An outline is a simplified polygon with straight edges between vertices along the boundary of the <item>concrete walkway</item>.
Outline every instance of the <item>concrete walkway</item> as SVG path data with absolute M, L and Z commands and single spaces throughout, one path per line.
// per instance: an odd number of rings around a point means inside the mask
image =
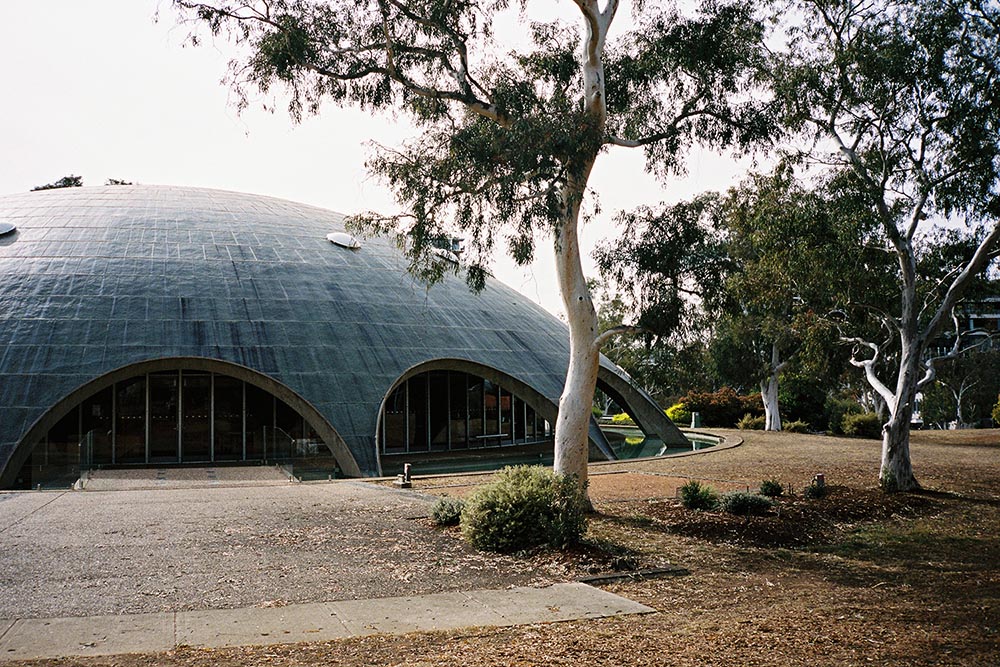
M 0 620 L 0 661 L 73 656 L 88 656 L 167 651 L 179 646 L 213 647 L 313 642 L 376 634 L 401 634 L 417 631 L 447 630 L 479 626 L 507 626 L 654 612 L 652 608 L 582 583 L 564 583 L 543 588 L 521 587 L 499 590 L 440 593 L 418 596 L 299 604 L 268 608 L 261 607 L 107 616 Z

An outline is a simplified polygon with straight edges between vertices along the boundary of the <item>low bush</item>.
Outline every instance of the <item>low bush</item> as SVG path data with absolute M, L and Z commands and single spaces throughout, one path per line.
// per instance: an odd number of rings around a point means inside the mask
M 691 391 L 680 399 L 689 413 L 698 412 L 701 416 L 702 422 L 705 426 L 726 427 L 734 427 L 744 414 L 758 415 L 763 413 L 763 405 L 759 394 L 741 395 L 731 388 L 723 387 L 715 392 L 703 392 Z
M 845 417 L 850 414 L 858 414 L 864 412 L 864 410 L 857 400 L 850 398 L 829 397 L 824 407 L 824 411 L 827 423 L 827 428 L 831 434 L 839 435 L 843 435 L 843 422 Z
M 691 413 L 683 402 L 677 402 L 665 410 L 667 417 L 676 424 L 685 425 L 690 424 L 691 418 Z
M 765 416 L 756 416 L 746 413 L 737 423 L 737 428 L 743 430 L 763 430 L 765 425 Z
M 994 424 L 1000 425 L 1000 396 L 999 396 L 996 404 L 993 408 L 991 414 Z
M 460 521 L 465 504 L 463 500 L 457 498 L 443 497 L 436 502 L 432 510 L 432 517 L 436 524 L 443 526 L 458 525 Z
M 809 433 L 809 424 L 804 421 L 796 420 L 794 421 L 785 422 L 782 427 L 782 430 L 793 433 Z
M 592 406 L 592 414 L 594 418 L 600 420 L 604 415 L 604 411 L 600 407 L 596 406 Z
M 806 498 L 813 499 L 819 499 L 825 497 L 827 494 L 827 487 L 823 484 L 819 484 L 815 479 L 803 489 L 803 494 Z
M 622 413 L 614 414 L 612 418 L 612 423 L 616 425 L 635 425 L 635 423 L 631 417 L 627 413 Z
M 854 437 L 877 438 L 881 437 L 883 421 L 876 413 L 866 412 L 867 413 L 848 414 L 843 417 L 842 426 L 843 435 Z
M 691 480 L 680 488 L 680 493 L 681 503 L 685 508 L 699 510 L 710 510 L 714 509 L 718 506 L 719 498 L 717 493 L 712 487 L 702 484 L 695 480 Z
M 588 504 L 586 497 L 574 478 L 558 475 L 548 469 L 537 466 L 506 467 L 498 473 L 493 481 L 477 490 L 468 498 L 461 516 L 462 536 L 475 548 L 486 551 L 516 552 L 544 545 L 561 548 L 578 542 L 586 532 Z
M 779 497 L 783 495 L 784 491 L 784 487 L 779 481 L 771 479 L 762 481 L 759 488 L 760 495 L 768 497 Z
M 722 509 L 731 514 L 743 516 L 760 516 L 766 514 L 773 507 L 774 501 L 767 497 L 753 493 L 740 491 L 726 493 L 722 496 L 720 504 Z

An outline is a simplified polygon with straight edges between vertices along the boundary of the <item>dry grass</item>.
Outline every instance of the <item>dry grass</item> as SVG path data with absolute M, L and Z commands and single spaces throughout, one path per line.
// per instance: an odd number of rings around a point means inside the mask
M 568 576 L 593 566 L 679 564 L 691 571 L 688 576 L 620 583 L 607 588 L 660 610 L 656 614 L 572 623 L 362 638 L 328 643 L 215 650 L 184 649 L 165 654 L 104 659 L 41 661 L 37 665 L 348 665 L 832 665 L 1000 665 L 1000 431 L 917 433 L 912 440 L 915 471 L 927 491 L 885 498 L 876 489 L 878 442 L 750 431 L 730 434 L 747 437 L 743 447 L 692 457 L 602 467 L 600 471 L 629 470 L 628 474 L 595 475 L 592 490 L 598 513 L 591 525 L 591 545 L 566 563 Z M 670 489 L 688 477 L 755 487 L 763 479 L 775 478 L 800 489 L 819 471 L 834 488 L 829 498 L 816 504 L 788 498 L 771 517 L 747 519 L 680 510 L 671 499 Z M 455 494 L 485 479 L 417 481 L 417 488 Z M 617 549 L 628 557 L 599 563 L 592 551 L 610 553 Z M 568 557 L 541 553 L 537 560 Z

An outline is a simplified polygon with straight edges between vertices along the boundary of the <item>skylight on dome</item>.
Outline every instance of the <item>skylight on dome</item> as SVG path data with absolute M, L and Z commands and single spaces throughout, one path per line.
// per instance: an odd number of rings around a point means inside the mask
M 13 223 L 4 222 L 0 222 L 0 236 L 2 236 L 12 232 L 17 228 Z
M 328 240 L 336 245 L 353 250 L 361 248 L 361 243 L 353 236 L 344 232 L 334 232 L 327 235 Z

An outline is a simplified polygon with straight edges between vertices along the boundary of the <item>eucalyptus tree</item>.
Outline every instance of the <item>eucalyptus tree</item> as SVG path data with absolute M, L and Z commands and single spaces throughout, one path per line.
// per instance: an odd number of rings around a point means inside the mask
M 711 325 L 709 352 L 719 377 L 735 387 L 758 387 L 765 410 L 765 429 L 780 430 L 779 379 L 792 363 L 808 364 L 813 372 L 830 372 L 825 361 L 835 355 L 832 343 L 822 332 L 830 329 L 822 315 L 834 308 L 836 297 L 849 291 L 847 266 L 863 258 L 864 216 L 844 215 L 852 210 L 846 201 L 831 202 L 826 191 L 810 190 L 798 181 L 790 164 L 782 163 L 770 174 L 754 174 L 723 195 L 706 193 L 693 200 L 659 208 L 645 207 L 621 217 L 625 225 L 621 242 L 604 244 L 596 255 L 600 268 L 630 299 L 640 314 L 638 322 L 654 332 L 676 326 L 678 318 L 699 316 Z M 685 247 L 677 250 L 673 239 L 684 239 Z
M 794 17 L 784 29 L 788 39 L 773 67 L 775 93 L 783 105 L 785 123 L 812 141 L 805 153 L 819 165 L 852 171 L 862 195 L 877 218 L 887 260 L 897 272 L 897 297 L 884 310 L 884 323 L 894 342 L 893 373 L 880 375 L 876 367 L 890 349 L 884 342 L 856 336 L 854 364 L 864 370 L 868 382 L 887 403 L 889 417 L 883 428 L 880 484 L 886 491 L 918 488 L 911 466 L 909 434 L 916 393 L 934 378 L 936 361 L 928 355 L 931 343 L 952 320 L 952 312 L 970 281 L 994 259 L 1000 233 L 1000 145 L 1000 7 L 996 2 L 973 0 L 795 0 L 772 4 Z M 927 228 L 944 222 L 979 228 L 974 252 L 951 265 L 928 285 L 921 280 L 918 264 Z
M 610 31 L 619 11 L 619 0 L 577 0 L 561 3 L 566 20 L 532 23 L 533 5 L 522 1 L 519 14 L 525 41 L 493 30 L 497 15 L 517 12 L 506 0 L 224 0 L 213 3 L 173 0 L 183 16 L 195 23 L 193 41 L 205 30 L 236 42 L 228 79 L 243 107 L 252 93 L 285 87 L 293 119 L 319 111 L 324 102 L 406 114 L 417 126 L 419 135 L 404 145 L 377 149 L 367 167 L 389 184 L 402 208 L 400 215 L 363 214 L 353 223 L 372 232 L 396 234 L 417 273 L 432 281 L 441 277 L 442 267 L 430 252 L 435 238 L 459 232 L 467 238 L 467 278 L 473 289 L 484 286 L 490 254 L 499 240 L 520 264 L 532 260 L 536 231 L 552 236 L 559 284 L 569 326 L 570 360 L 556 425 L 555 469 L 585 482 L 588 429 L 601 345 L 621 329 L 599 334 L 596 313 L 581 264 L 577 229 L 589 197 L 588 180 L 597 158 L 610 149 L 644 150 L 648 169 L 664 177 L 682 170 L 684 152 L 695 143 L 714 147 L 751 145 L 767 128 L 751 90 L 764 28 L 743 3 L 711 0 L 689 15 L 645 1 L 637 8 L 634 27 L 613 38 Z
M 83 176 L 70 175 L 69 176 L 65 176 L 51 183 L 40 185 L 32 188 L 31 191 L 39 191 L 72 187 L 83 187 Z

